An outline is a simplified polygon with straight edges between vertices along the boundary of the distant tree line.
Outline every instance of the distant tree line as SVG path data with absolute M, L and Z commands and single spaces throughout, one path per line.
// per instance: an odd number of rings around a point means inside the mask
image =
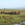
M 4 9 L 6 9 L 5 7 Z

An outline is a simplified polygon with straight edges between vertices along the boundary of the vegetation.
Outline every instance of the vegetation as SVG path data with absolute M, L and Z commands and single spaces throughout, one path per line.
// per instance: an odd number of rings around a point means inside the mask
M 9 23 L 13 24 L 11 23 L 17 23 L 23 21 L 21 20 L 25 20 L 25 17 L 20 17 L 24 15 L 25 15 L 25 10 L 21 10 L 9 9 L 0 9 L 0 11 L 6 11 L 4 12 L 13 11 L 20 11 L 22 13 L 18 15 L 14 15 L 6 14 L 0 14 L 0 23 L 6 23 L 11 24 Z M 4 15 L 4 19 L 3 17 Z
M 24 23 L 20 25 L 25 25 Z

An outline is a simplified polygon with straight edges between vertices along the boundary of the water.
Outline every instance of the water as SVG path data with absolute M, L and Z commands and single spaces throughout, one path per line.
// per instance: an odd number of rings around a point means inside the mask
M 21 25 L 22 23 L 22 22 L 19 24 L 13 24 L 16 25 Z M 25 23 L 24 21 L 23 23 Z
M 21 25 L 19 24 L 13 24 L 16 25 Z
M 25 23 L 24 21 L 23 23 Z

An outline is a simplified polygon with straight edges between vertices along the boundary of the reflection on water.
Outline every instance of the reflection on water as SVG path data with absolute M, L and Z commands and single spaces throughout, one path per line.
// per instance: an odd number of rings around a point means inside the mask
M 24 21 L 23 23 L 25 23 Z
M 20 24 L 13 24 L 16 25 L 20 25 L 24 23 L 25 23 L 25 22 L 21 22 Z
M 13 24 L 16 25 L 21 25 L 19 24 Z

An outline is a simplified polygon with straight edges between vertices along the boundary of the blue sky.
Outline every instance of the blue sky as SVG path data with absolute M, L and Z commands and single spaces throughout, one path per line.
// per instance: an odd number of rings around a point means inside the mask
M 0 0 L 0 8 L 16 8 L 25 7 L 25 0 Z

